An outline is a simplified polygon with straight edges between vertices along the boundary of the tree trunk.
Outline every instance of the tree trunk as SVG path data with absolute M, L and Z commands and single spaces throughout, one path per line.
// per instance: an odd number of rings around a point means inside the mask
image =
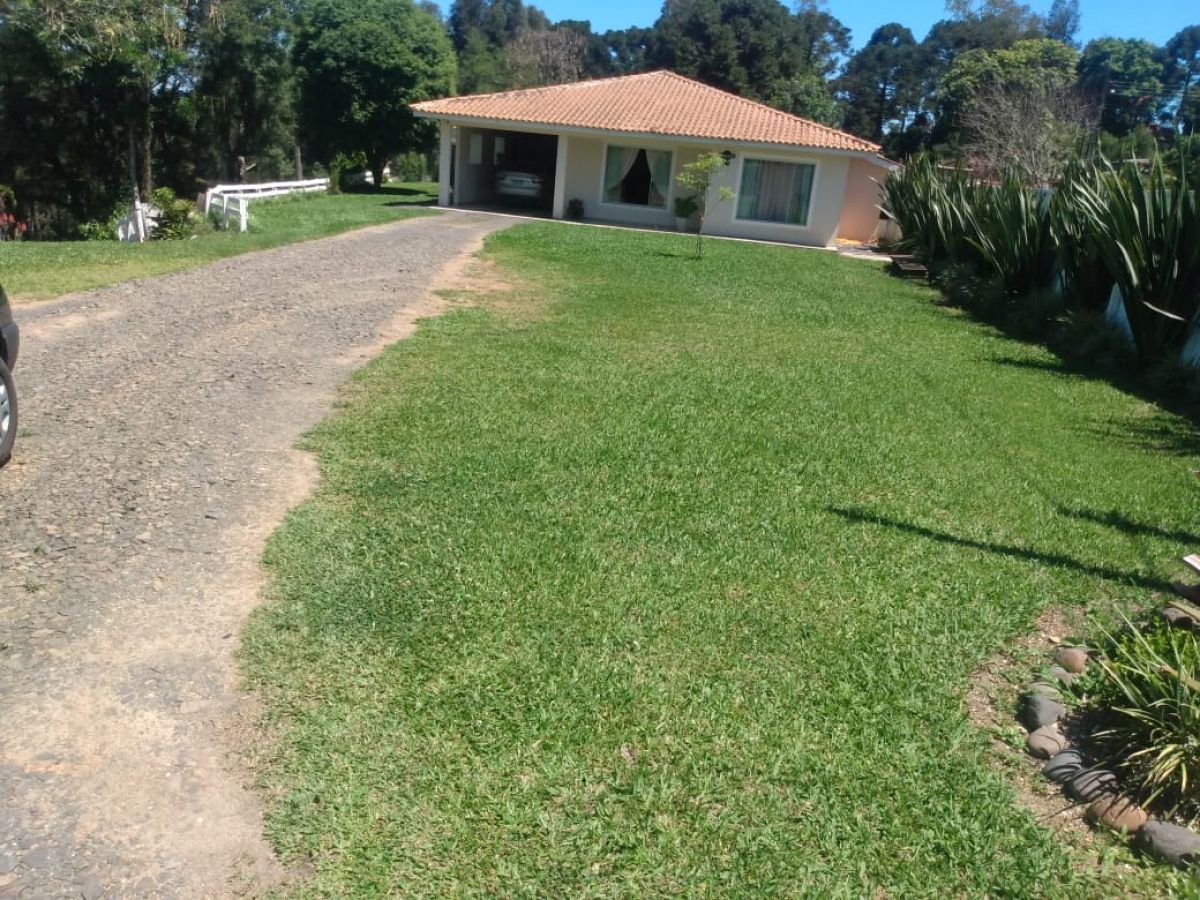
M 301 148 L 299 144 L 295 144 L 293 148 L 294 174 L 297 181 L 303 180 L 303 170 Z
M 138 177 L 137 155 L 136 140 L 134 127 L 131 122 L 128 131 L 128 157 L 130 182 L 132 193 L 132 200 L 135 205 L 140 202 L 140 195 Z
M 142 196 L 148 200 L 153 191 L 152 157 L 153 131 L 152 94 L 149 84 L 144 90 L 143 103 L 142 143 L 140 165 L 140 187 Z
M 370 168 L 373 178 L 375 190 L 381 190 L 383 186 L 384 170 L 386 166 L 386 155 L 381 153 L 371 155 L 369 162 Z

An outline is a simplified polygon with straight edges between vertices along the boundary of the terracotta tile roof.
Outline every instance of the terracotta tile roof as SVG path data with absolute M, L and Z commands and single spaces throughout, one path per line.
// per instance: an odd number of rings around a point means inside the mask
M 648 73 L 498 93 L 454 97 L 413 104 L 418 113 L 431 118 L 454 117 L 489 119 L 504 122 L 634 133 L 796 146 L 877 153 L 880 146 L 846 133 L 709 86 L 666 70 Z

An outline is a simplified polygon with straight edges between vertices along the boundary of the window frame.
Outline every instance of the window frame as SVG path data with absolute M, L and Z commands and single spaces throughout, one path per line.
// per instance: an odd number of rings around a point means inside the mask
M 597 202 L 600 206 L 626 210 L 643 210 L 649 213 L 670 213 L 676 190 L 675 178 L 677 174 L 678 153 L 673 145 L 659 145 L 644 142 L 635 144 L 618 141 L 612 141 L 605 139 L 602 144 Z M 668 153 L 671 159 L 671 177 L 667 195 L 662 206 L 605 200 L 605 185 L 606 181 L 608 152 L 610 146 Z
M 817 158 L 807 157 L 798 157 L 753 153 L 751 154 L 739 154 L 738 168 L 736 180 L 738 195 L 733 202 L 733 221 L 761 226 L 800 229 L 811 229 L 813 213 L 820 181 L 821 165 Z M 782 163 L 797 165 L 808 165 L 813 167 L 813 176 L 806 218 L 803 224 L 763 219 L 741 217 L 738 213 L 738 200 L 741 194 L 746 162 L 751 160 L 759 162 Z

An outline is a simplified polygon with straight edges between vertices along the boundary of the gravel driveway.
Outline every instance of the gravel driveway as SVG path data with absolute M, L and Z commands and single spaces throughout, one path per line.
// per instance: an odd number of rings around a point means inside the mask
M 24 342 L 17 372 L 23 425 L 14 464 L 0 472 L 0 897 L 219 896 L 255 893 L 287 879 L 265 842 L 244 756 L 253 702 L 237 691 L 236 652 L 239 627 L 257 600 L 262 544 L 287 509 L 304 498 L 316 480 L 313 462 L 291 448 L 299 435 L 328 411 L 336 384 L 435 306 L 427 291 L 437 274 L 473 250 L 503 219 L 457 213 L 423 218 L 227 260 L 210 266 L 18 309 Z

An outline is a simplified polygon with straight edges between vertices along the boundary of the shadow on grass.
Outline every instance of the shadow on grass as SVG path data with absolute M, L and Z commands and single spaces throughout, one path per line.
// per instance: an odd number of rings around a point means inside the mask
M 412 201 L 394 201 L 383 204 L 386 208 L 416 208 L 436 205 L 436 199 L 426 197 L 425 199 Z M 416 196 L 419 192 L 411 192 Z
M 1185 544 L 1200 544 L 1200 535 L 1183 530 L 1169 529 L 1136 521 L 1115 510 L 1103 512 L 1082 508 L 1060 506 L 1056 509 L 1061 515 L 1082 520 L 1109 527 L 1131 536 L 1147 536 L 1156 537 Z
M 1087 429 L 1095 435 L 1133 449 L 1150 451 L 1175 456 L 1200 456 L 1200 432 L 1188 422 L 1161 412 L 1145 418 L 1137 417 L 1111 418 L 1096 421 Z
M 1124 584 L 1132 584 L 1149 590 L 1166 591 L 1172 590 L 1170 582 L 1160 579 L 1136 574 L 1109 567 L 1082 562 L 1064 554 L 1039 551 L 1005 544 L 960 537 L 860 509 L 831 507 L 826 510 L 854 523 L 879 525 L 919 537 L 955 546 L 983 551 L 1007 557 L 1051 566 Z

